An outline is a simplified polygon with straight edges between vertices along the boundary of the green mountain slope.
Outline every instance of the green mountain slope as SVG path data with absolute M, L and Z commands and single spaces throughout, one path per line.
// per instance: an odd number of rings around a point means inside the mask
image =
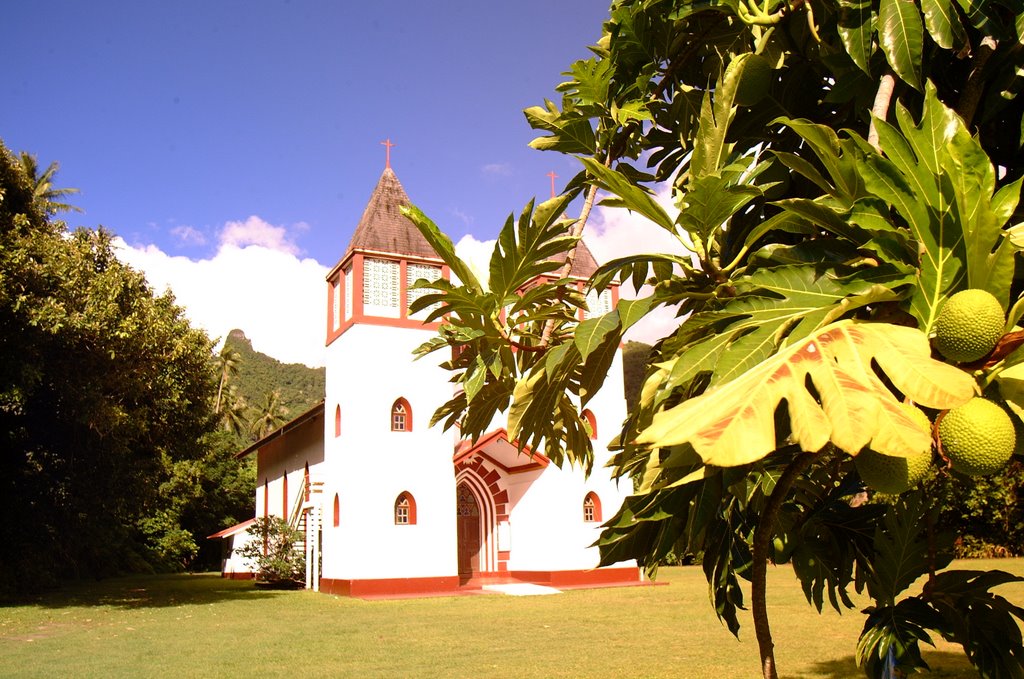
M 284 411 L 282 415 L 286 421 L 304 412 L 324 398 L 325 388 L 325 368 L 311 368 L 299 363 L 285 364 L 270 356 L 254 350 L 251 343 L 242 330 L 236 329 L 231 331 L 224 342 L 241 356 L 237 375 L 231 378 L 230 384 L 237 387 L 238 394 L 250 408 L 257 409 L 266 401 L 267 394 L 277 391 L 279 395 L 278 403 Z

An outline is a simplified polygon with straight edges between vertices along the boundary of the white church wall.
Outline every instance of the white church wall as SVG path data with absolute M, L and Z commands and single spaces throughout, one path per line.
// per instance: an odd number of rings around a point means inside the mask
M 323 427 L 323 417 L 318 416 L 288 432 L 283 436 L 269 442 L 260 448 L 257 454 L 256 517 L 269 515 L 289 518 L 303 484 L 305 473 L 305 465 L 309 465 L 311 480 L 315 481 L 324 474 Z
M 332 414 L 336 404 L 341 406 L 341 434 L 335 438 L 333 417 L 328 420 L 326 451 L 331 469 L 324 493 L 332 504 L 335 492 L 339 498 L 339 525 L 324 528 L 324 577 L 338 579 L 368 579 L 451 576 L 457 572 L 457 548 L 455 530 L 455 487 L 452 463 L 453 435 L 427 426 L 435 409 L 451 396 L 445 373 L 435 365 L 441 360 L 432 356 L 413 363 L 412 350 L 433 335 L 433 331 L 372 325 L 355 325 L 329 347 L 327 363 L 327 410 Z M 415 525 L 395 525 L 394 502 L 403 491 L 411 494 L 415 502 Z M 392 405 L 401 397 L 411 405 L 412 431 L 391 431 Z
M 225 542 L 224 548 L 226 555 L 222 562 L 221 572 L 223 576 L 231 578 L 250 575 L 256 571 L 256 566 L 252 561 L 241 556 L 239 552 L 256 537 L 246 529 L 224 538 Z

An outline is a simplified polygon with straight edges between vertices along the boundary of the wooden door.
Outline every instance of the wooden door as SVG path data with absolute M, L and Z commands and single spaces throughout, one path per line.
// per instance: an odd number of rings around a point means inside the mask
M 457 491 L 457 522 L 458 564 L 460 577 L 464 579 L 479 571 L 481 539 L 480 509 L 475 497 L 466 484 L 459 484 Z

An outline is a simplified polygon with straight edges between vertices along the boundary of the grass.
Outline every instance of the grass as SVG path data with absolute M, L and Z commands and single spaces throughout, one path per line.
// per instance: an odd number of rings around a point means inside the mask
M 742 616 L 741 640 L 734 639 L 709 609 L 705 579 L 697 568 L 664 568 L 659 580 L 668 586 L 573 591 L 554 596 L 522 597 L 490 595 L 366 602 L 301 591 L 271 592 L 253 589 L 252 583 L 222 580 L 216 574 L 131 577 L 68 587 L 30 604 L 0 607 L 0 675 L 32 677 L 200 676 L 379 677 L 758 677 L 759 665 L 749 612 Z M 781 676 L 830 679 L 861 676 L 852 657 L 864 616 L 855 610 L 840 615 L 829 609 L 819 616 L 807 604 L 789 568 L 777 568 L 769 574 L 769 607 Z M 924 656 L 933 669 L 930 677 L 976 677 L 958 647 L 940 642 Z M 961 563 L 964 568 L 997 568 L 1024 576 L 1024 559 Z M 1024 601 L 1024 583 L 1001 587 L 1000 593 L 1014 602 Z

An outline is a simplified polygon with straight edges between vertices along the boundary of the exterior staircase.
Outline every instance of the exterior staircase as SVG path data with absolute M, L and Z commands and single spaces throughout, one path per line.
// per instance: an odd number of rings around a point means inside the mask
M 307 478 L 302 485 L 296 498 L 289 519 L 289 525 L 304 536 L 295 544 L 295 548 L 304 552 L 306 568 L 305 573 L 305 587 L 318 592 L 320 583 L 322 512 L 321 502 L 323 482 L 313 481 Z

